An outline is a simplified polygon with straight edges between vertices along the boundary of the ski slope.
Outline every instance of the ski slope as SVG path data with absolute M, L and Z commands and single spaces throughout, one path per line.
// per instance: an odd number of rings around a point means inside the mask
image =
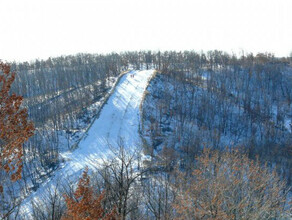
M 98 118 L 93 123 L 87 133 L 80 142 L 77 149 L 66 156 L 66 161 L 61 169 L 57 170 L 52 178 L 46 182 L 26 199 L 22 205 L 20 212 L 23 219 L 31 219 L 31 201 L 45 200 L 46 196 L 47 190 L 56 186 L 57 180 L 64 180 L 69 178 L 76 181 L 83 169 L 87 166 L 91 168 L 95 167 L 102 159 L 106 159 L 111 152 L 108 146 L 111 145 L 116 145 L 120 137 L 123 141 L 125 148 L 132 149 L 130 148 L 136 146 L 141 142 L 138 131 L 140 119 L 139 118 L 139 107 L 142 100 L 143 94 L 147 86 L 147 83 L 154 71 L 152 70 L 146 70 L 142 71 L 133 71 L 124 75 L 120 80 L 114 91 L 102 109 Z

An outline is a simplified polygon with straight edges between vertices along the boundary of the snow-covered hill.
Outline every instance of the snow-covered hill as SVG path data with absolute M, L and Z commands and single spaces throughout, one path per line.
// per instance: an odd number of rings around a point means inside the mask
M 101 111 L 99 116 L 93 123 L 88 132 L 81 141 L 77 149 L 69 154 L 66 155 L 66 160 L 62 167 L 35 192 L 30 195 L 22 204 L 20 212 L 23 219 L 30 219 L 31 211 L 31 201 L 36 201 L 45 199 L 47 190 L 55 187 L 57 180 L 64 180 L 69 178 L 73 181 L 76 178 L 87 165 L 90 169 L 97 165 L 100 160 L 106 158 L 110 152 L 109 145 L 116 145 L 118 140 L 121 138 L 126 148 L 130 148 L 139 144 L 141 142 L 138 131 L 140 119 L 139 106 L 142 100 L 143 93 L 147 85 L 148 80 L 154 72 L 153 70 L 148 70 L 146 71 L 132 71 L 123 76 L 109 99 Z

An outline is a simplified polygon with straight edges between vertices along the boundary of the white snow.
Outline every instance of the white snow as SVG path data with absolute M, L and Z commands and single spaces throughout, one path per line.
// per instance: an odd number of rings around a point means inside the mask
M 101 111 L 99 118 L 94 121 L 88 132 L 81 141 L 78 148 L 70 154 L 66 155 L 67 159 L 63 166 L 55 172 L 54 176 L 38 188 L 38 190 L 25 199 L 20 211 L 23 219 L 30 219 L 31 211 L 31 200 L 35 201 L 42 200 L 45 196 L 47 189 L 55 187 L 57 180 L 69 177 L 77 182 L 79 175 L 83 169 L 87 166 L 90 168 L 96 167 L 97 163 L 102 159 L 105 159 L 110 153 L 109 145 L 116 145 L 118 140 L 122 138 L 125 147 L 129 149 L 139 144 L 141 140 L 138 131 L 140 118 L 139 106 L 142 100 L 143 93 L 146 88 L 148 80 L 154 72 L 153 70 L 146 70 L 142 71 L 133 71 L 123 76 L 109 99 Z

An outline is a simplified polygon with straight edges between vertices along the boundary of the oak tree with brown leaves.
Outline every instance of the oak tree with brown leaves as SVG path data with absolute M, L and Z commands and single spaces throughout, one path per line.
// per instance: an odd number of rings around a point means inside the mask
M 288 190 L 284 182 L 280 180 L 275 171 L 271 171 L 265 166 L 260 165 L 259 161 L 254 161 L 236 151 L 220 153 L 216 151 L 205 150 L 201 156 L 197 158 L 197 164 L 191 176 L 186 178 L 182 175 L 178 184 L 177 198 L 174 204 L 177 219 L 182 219 L 186 220 L 191 219 L 273 219 L 284 218 L 291 214 L 291 205 L 287 204 L 287 196 Z
M 15 94 L 10 94 L 10 89 L 15 77 L 15 73 L 10 71 L 10 65 L 0 62 L 0 195 L 1 199 L 0 212 L 0 216 L 4 219 L 8 217 L 15 208 L 16 204 L 8 199 L 5 199 L 8 193 L 5 186 L 7 186 L 21 178 L 23 154 L 23 143 L 28 140 L 28 138 L 32 136 L 34 131 L 34 127 L 32 123 L 27 120 L 27 109 L 21 107 L 23 99 L 22 97 Z
M 62 220 L 114 220 L 118 219 L 115 209 L 108 212 L 103 206 L 103 202 L 105 194 L 104 192 L 99 195 L 95 193 L 92 186 L 90 186 L 90 178 L 88 174 L 88 168 L 86 168 L 82 175 L 82 177 L 79 181 L 77 188 L 72 197 L 65 195 L 65 199 L 67 207 L 67 211 Z

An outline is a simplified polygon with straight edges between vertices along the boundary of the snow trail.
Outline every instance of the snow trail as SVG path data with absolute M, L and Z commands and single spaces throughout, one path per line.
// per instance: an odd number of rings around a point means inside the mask
M 101 159 L 105 159 L 111 152 L 108 146 L 111 145 L 116 145 L 119 138 L 121 138 L 126 149 L 130 149 L 137 145 L 141 142 L 138 131 L 139 127 L 140 117 L 139 107 L 149 79 L 155 70 L 145 70 L 143 71 L 133 71 L 124 75 L 120 80 L 113 93 L 103 107 L 98 118 L 93 123 L 87 134 L 83 138 L 80 142 L 77 149 L 67 155 L 66 161 L 63 165 L 63 167 L 55 172 L 53 177 L 49 179 L 25 200 L 21 207 L 21 219 L 31 219 L 31 201 L 36 201 L 45 199 L 47 189 L 56 187 L 57 180 L 65 179 L 70 176 L 70 179 L 77 178 L 85 167 L 94 168 Z

